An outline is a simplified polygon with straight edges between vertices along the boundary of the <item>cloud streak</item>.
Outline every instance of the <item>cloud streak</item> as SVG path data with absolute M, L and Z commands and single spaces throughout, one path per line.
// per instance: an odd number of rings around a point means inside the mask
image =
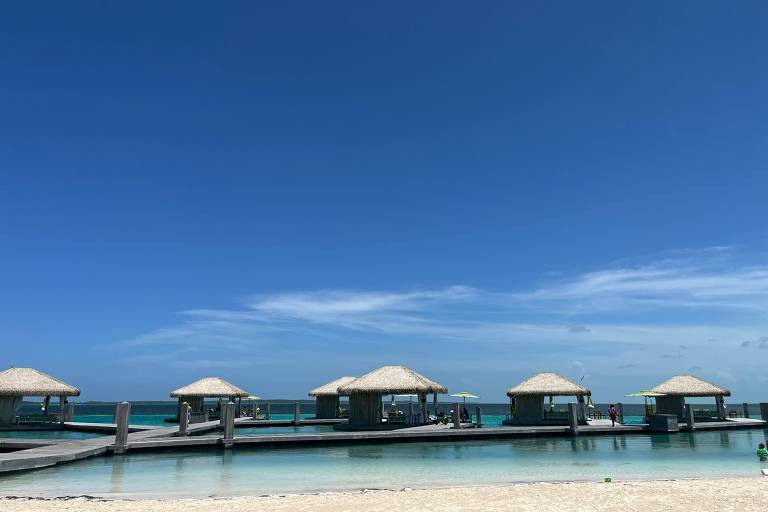
M 351 351 L 417 351 L 422 347 L 452 347 L 458 354 L 485 345 L 502 355 L 514 350 L 533 358 L 544 349 L 561 353 L 593 352 L 595 362 L 601 352 L 619 357 L 639 357 L 656 365 L 671 365 L 693 358 L 698 365 L 716 365 L 705 355 L 723 347 L 768 348 L 764 334 L 768 328 L 768 267 L 730 265 L 720 251 L 716 258 L 696 253 L 686 258 L 668 259 L 635 266 L 622 266 L 586 272 L 529 290 L 491 291 L 465 286 L 399 291 L 318 290 L 254 295 L 238 309 L 196 309 L 182 312 L 176 325 L 149 332 L 126 342 L 132 347 L 150 352 L 193 347 L 197 353 L 182 365 L 223 366 L 229 358 L 219 355 L 225 349 L 233 361 L 240 361 L 240 354 L 261 350 L 277 360 L 300 351 L 319 349 L 325 354 L 347 354 Z M 599 359 L 606 367 L 628 370 L 643 364 Z M 690 311 L 706 313 L 688 321 Z M 715 310 L 718 321 L 706 321 Z M 638 320 L 637 311 L 644 311 L 644 317 Z

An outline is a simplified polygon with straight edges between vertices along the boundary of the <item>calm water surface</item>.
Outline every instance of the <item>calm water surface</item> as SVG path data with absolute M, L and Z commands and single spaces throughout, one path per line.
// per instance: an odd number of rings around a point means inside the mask
M 766 465 L 756 461 L 755 450 L 758 442 L 764 442 L 767 433 L 761 429 L 672 434 L 523 439 L 508 441 L 480 441 L 460 443 L 420 443 L 307 448 L 208 450 L 132 454 L 120 457 L 101 457 L 32 472 L 0 476 L 0 494 L 57 496 L 86 494 L 110 497 L 189 497 L 308 492 L 370 488 L 426 487 L 535 481 L 623 479 L 754 476 Z

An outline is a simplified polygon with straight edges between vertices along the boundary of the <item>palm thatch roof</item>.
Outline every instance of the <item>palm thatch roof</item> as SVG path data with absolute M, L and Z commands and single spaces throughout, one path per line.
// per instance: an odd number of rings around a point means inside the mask
M 328 383 L 324 385 L 313 389 L 309 392 L 309 396 L 335 396 L 340 395 L 338 388 L 343 385 L 347 384 L 355 380 L 355 377 L 344 376 Z
M 30 368 L 10 368 L 0 373 L 0 396 L 79 396 L 81 391 L 77 388 L 36 369 Z
M 393 394 L 447 393 L 447 388 L 401 365 L 395 366 L 384 366 L 338 388 L 339 394 L 370 393 Z
M 730 390 L 721 387 L 698 377 L 691 375 L 679 375 L 670 378 L 650 390 L 654 392 L 670 396 L 686 396 L 690 397 L 713 396 L 731 396 Z
M 506 394 L 511 397 L 521 395 L 537 395 L 560 396 L 578 396 L 591 395 L 591 391 L 585 387 L 563 376 L 556 373 L 540 373 L 531 377 L 512 388 L 508 390 Z
M 245 397 L 250 396 L 248 392 L 219 377 L 206 377 L 181 388 L 177 389 L 170 393 L 170 397 Z

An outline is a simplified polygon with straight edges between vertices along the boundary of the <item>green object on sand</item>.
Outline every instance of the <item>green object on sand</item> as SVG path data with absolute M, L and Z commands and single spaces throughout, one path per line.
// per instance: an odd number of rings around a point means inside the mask
M 605 477 L 607 478 L 604 478 L 604 483 L 611 483 L 612 481 L 613 480 L 609 477 Z

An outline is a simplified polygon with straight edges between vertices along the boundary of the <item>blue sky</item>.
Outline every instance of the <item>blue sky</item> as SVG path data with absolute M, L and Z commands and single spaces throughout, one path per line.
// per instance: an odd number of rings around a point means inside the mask
M 450 2 L 417 5 L 343 2 L 299 2 L 282 6 L 156 2 L 54 4 L 5 6 L 0 31 L 0 365 L 39 367 L 82 387 L 84 399 L 160 399 L 177 386 L 206 375 L 221 375 L 261 396 L 302 398 L 308 389 L 344 374 L 359 375 L 384 364 L 405 363 L 455 390 L 469 389 L 492 401 L 504 399 L 504 390 L 536 371 L 557 371 L 588 383 L 598 399 L 611 400 L 676 373 L 693 372 L 732 388 L 736 399 L 765 400 L 768 342 L 767 131 L 768 107 L 767 6 L 760 2 L 649 2 L 635 5 L 559 2 L 466 4 Z

